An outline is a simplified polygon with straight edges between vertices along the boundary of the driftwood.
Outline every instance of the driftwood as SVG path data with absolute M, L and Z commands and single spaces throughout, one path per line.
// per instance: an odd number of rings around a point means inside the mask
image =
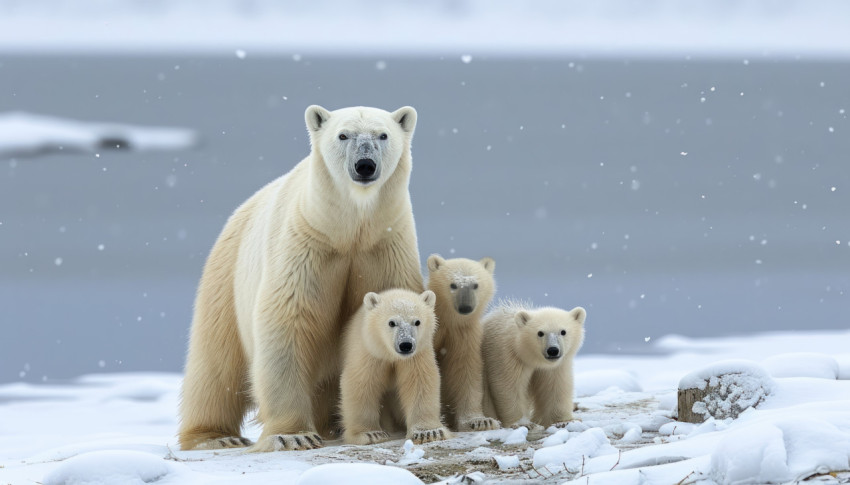
M 693 412 L 693 404 L 704 401 L 708 393 L 708 387 L 704 389 L 693 388 L 689 389 L 678 389 L 678 419 L 680 422 L 697 423 L 701 423 L 706 420 L 706 416 Z

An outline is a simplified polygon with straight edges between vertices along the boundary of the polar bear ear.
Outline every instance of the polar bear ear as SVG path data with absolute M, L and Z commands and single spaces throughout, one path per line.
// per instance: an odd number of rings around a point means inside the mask
M 576 307 L 570 311 L 570 314 L 573 319 L 581 325 L 583 325 L 585 321 L 586 317 L 586 310 L 581 307 Z
M 430 290 L 426 290 L 420 295 L 424 303 L 430 307 L 434 308 L 436 300 L 436 296 L 434 292 Z
M 373 292 L 368 292 L 364 297 L 363 304 L 367 310 L 372 310 L 376 308 L 380 303 L 380 299 L 379 295 Z
M 305 112 L 305 119 L 308 130 L 312 133 L 318 132 L 321 128 L 329 119 L 331 115 L 329 111 L 318 105 L 310 105 Z
M 417 113 L 415 109 L 409 106 L 405 106 L 392 113 L 393 118 L 401 127 L 404 132 L 408 133 L 412 133 L 415 128 L 417 120 Z
M 434 272 L 438 270 L 442 266 L 447 262 L 438 254 L 433 254 L 428 257 L 427 262 L 427 266 L 430 272 Z
M 516 313 L 515 318 L 516 324 L 520 327 L 524 326 L 531 320 L 531 316 L 528 312 L 524 311 L 520 311 Z
M 486 257 L 482 259 L 478 262 L 492 275 L 494 272 L 495 266 L 495 262 L 492 258 L 488 257 Z

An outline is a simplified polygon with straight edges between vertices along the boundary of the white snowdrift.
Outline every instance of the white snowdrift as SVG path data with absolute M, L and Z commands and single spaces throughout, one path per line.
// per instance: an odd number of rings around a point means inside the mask
M 114 123 L 102 123 L 86 122 L 20 112 L 0 113 L 0 157 L 13 157 L 30 156 L 52 152 L 95 152 L 99 150 L 119 149 L 142 150 L 180 150 L 189 148 L 197 144 L 198 140 L 194 131 L 181 128 L 167 128 L 145 127 Z
M 737 419 L 709 420 L 699 425 L 674 421 L 676 385 L 688 371 L 710 368 L 730 370 L 729 359 L 752 359 L 762 363 L 775 356 L 781 363 L 794 361 L 803 372 L 833 358 L 845 369 L 848 332 L 810 332 L 699 340 L 664 339 L 667 355 L 610 355 L 579 356 L 576 360 L 577 378 L 595 380 L 599 393 L 578 398 L 578 419 L 564 429 L 550 428 L 547 432 L 507 429 L 474 433 L 459 433 L 451 440 L 414 446 L 399 436 L 395 441 L 364 447 L 348 446 L 336 441 L 319 450 L 246 455 L 242 450 L 179 451 L 176 441 L 180 375 L 160 373 L 103 374 L 84 377 L 68 384 L 1 384 L 0 393 L 0 483 L 90 484 L 155 482 L 188 484 L 333 483 L 423 483 L 411 473 L 448 458 L 459 461 L 468 478 L 448 478 L 444 484 L 536 479 L 539 472 L 553 483 L 629 484 L 650 483 L 787 483 L 817 474 L 837 473 L 834 483 L 850 479 L 850 380 L 818 377 L 772 377 L 773 389 L 756 408 L 743 412 Z M 621 388 L 625 370 L 644 391 L 626 391 Z M 261 429 L 249 423 L 244 435 L 255 440 Z

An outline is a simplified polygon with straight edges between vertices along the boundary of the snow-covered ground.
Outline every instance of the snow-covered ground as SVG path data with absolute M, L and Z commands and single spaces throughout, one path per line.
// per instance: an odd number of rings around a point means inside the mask
M 137 150 L 178 150 L 193 147 L 197 142 L 197 136 L 192 130 L 180 128 L 152 127 L 145 127 L 114 123 L 94 123 L 20 112 L 0 113 L 0 158 L 38 155 L 53 152 L 95 152 L 99 150 L 124 149 Z
M 397 435 L 393 441 L 360 448 L 330 441 L 325 448 L 310 451 L 245 454 L 239 450 L 182 452 L 177 449 L 175 434 L 180 375 L 147 373 L 88 375 L 68 384 L 36 385 L 17 383 L 0 386 L 0 483 L 89 484 L 154 483 L 407 483 L 458 482 L 461 474 L 470 481 L 530 479 L 546 483 L 636 484 L 641 483 L 788 483 L 807 479 L 819 483 L 849 483 L 850 475 L 850 331 L 764 334 L 744 337 L 694 340 L 670 336 L 654 342 L 655 356 L 580 355 L 577 362 L 578 421 L 561 430 L 503 430 L 459 434 L 451 440 L 414 447 Z M 750 367 L 766 372 L 759 378 L 770 381 L 769 393 L 756 409 L 746 411 L 737 418 L 692 424 L 674 421 L 678 381 L 694 371 L 721 367 L 730 359 L 745 359 Z M 260 429 L 249 425 L 246 435 L 255 439 Z M 688 378 L 697 382 L 699 373 Z
M 563 53 L 598 55 L 782 55 L 847 56 L 850 52 L 850 29 L 846 28 L 850 4 L 839 0 L 725 0 L 653 0 L 637 2 L 626 0 L 572 1 L 552 0 L 433 0 L 424 2 L 383 0 L 316 0 L 309 2 L 278 2 L 274 0 L 178 0 L 169 2 L 93 0 L 82 2 L 71 0 L 1 0 L 0 5 L 0 51 L 155 52 L 228 52 L 242 57 L 264 52 L 353 54 L 392 53 L 524 54 L 547 55 Z

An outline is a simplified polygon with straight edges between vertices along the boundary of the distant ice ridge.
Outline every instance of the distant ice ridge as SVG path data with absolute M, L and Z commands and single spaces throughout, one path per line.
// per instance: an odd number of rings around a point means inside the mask
M 145 127 L 114 123 L 104 123 L 86 122 L 20 112 L 0 113 L 0 157 L 11 157 L 32 156 L 52 152 L 95 152 L 99 150 L 119 149 L 140 150 L 178 150 L 193 147 L 197 142 L 197 137 L 194 131 L 182 128 Z
M 0 51 L 158 52 L 165 51 L 230 53 L 236 59 L 250 59 L 255 52 L 359 54 L 382 53 L 456 53 L 458 61 L 469 62 L 470 54 L 504 54 L 677 55 L 779 55 L 850 56 L 850 30 L 845 27 L 850 14 L 850 3 L 840 0 L 807 1 L 803 0 L 697 0 L 685 2 L 677 0 L 601 0 L 590 2 L 571 0 L 435 0 L 422 2 L 383 0 L 317 0 L 310 2 L 278 2 L 274 0 L 173 0 L 168 2 L 91 0 L 86 2 L 70 0 L 31 0 L 24 2 L 0 0 Z

